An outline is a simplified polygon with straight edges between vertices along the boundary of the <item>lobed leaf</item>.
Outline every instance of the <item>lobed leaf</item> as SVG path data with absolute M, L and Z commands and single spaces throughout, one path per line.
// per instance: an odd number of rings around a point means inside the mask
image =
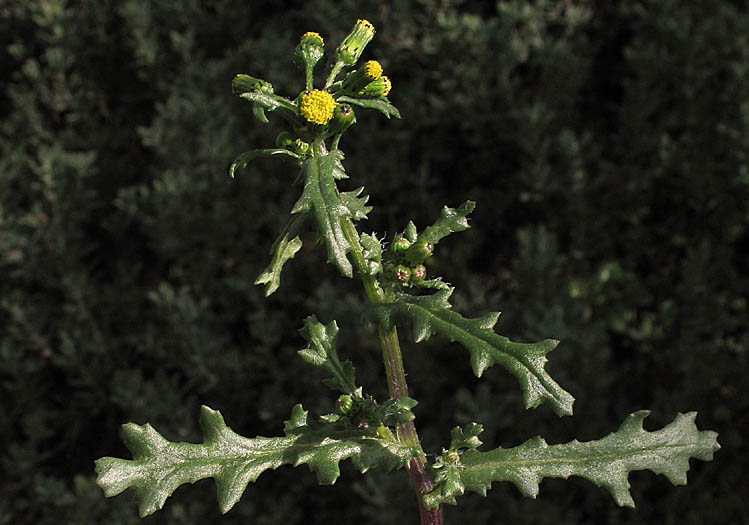
M 375 315 L 388 326 L 392 326 L 397 318 L 410 319 L 414 342 L 422 342 L 437 332 L 454 342 L 458 342 L 469 351 L 471 365 L 476 376 L 481 377 L 485 370 L 497 363 L 517 378 L 524 395 L 525 408 L 534 408 L 545 402 L 559 415 L 571 415 L 574 398 L 557 384 L 544 369 L 546 354 L 557 346 L 558 341 L 548 339 L 535 343 L 516 343 L 494 332 L 494 327 L 500 314 L 493 312 L 477 319 L 467 319 L 452 310 L 448 300 L 454 288 L 448 288 L 427 296 L 413 296 L 399 293 L 393 302 L 375 306 Z
M 328 261 L 334 263 L 345 277 L 353 277 L 353 267 L 346 254 L 351 250 L 351 246 L 345 236 L 340 221 L 345 217 L 351 217 L 366 210 L 357 193 L 352 198 L 350 194 L 344 202 L 339 194 L 336 186 L 335 177 L 340 175 L 343 153 L 339 150 L 334 150 L 326 155 L 318 158 L 312 157 L 302 165 L 302 173 L 305 183 L 303 193 L 292 209 L 292 214 L 309 213 L 315 220 L 319 236 L 325 242 L 328 253 Z M 353 212 L 348 206 L 354 206 Z
M 628 473 L 632 471 L 647 470 L 663 475 L 675 485 L 686 485 L 690 457 L 709 462 L 719 447 L 715 431 L 698 431 L 695 422 L 696 413 L 678 414 L 672 423 L 660 430 L 652 432 L 644 431 L 642 424 L 649 412 L 642 410 L 629 415 L 617 431 L 597 441 L 583 442 L 575 441 L 558 445 L 548 445 L 541 437 L 535 437 L 516 447 L 508 449 L 500 448 L 483 453 L 472 448 L 464 452 L 457 462 L 453 462 L 451 472 L 442 482 L 447 486 L 436 486 L 434 491 L 424 496 L 425 506 L 435 508 L 441 503 L 455 504 L 455 497 L 466 491 L 472 491 L 485 496 L 493 481 L 507 481 L 512 483 L 526 496 L 535 498 L 539 491 L 539 484 L 545 477 L 566 478 L 573 476 L 582 477 L 609 491 L 618 505 L 634 507 L 634 502 L 629 491 Z M 454 477 L 459 474 L 459 483 Z
M 427 227 L 418 235 L 417 240 L 429 242 L 436 245 L 441 239 L 452 233 L 468 230 L 469 226 L 467 216 L 475 209 L 476 203 L 473 201 L 467 201 L 457 208 L 452 208 L 445 206 L 442 208 L 440 216 L 433 225 Z
M 339 329 L 335 321 L 331 321 L 326 326 L 319 322 L 315 315 L 305 318 L 304 326 L 300 331 L 301 335 L 308 341 L 308 347 L 297 352 L 307 362 L 316 366 L 323 367 L 331 373 L 334 377 L 325 381 L 326 385 L 339 390 L 347 394 L 353 393 L 357 388 L 355 382 L 355 369 L 350 361 L 341 362 L 338 356 L 336 348 Z
M 274 293 L 280 285 L 281 273 L 283 266 L 288 260 L 292 259 L 302 246 L 302 242 L 300 238 L 297 234 L 302 228 L 305 222 L 305 216 L 294 216 L 287 224 L 284 230 L 271 248 L 272 259 L 270 263 L 254 282 L 257 285 L 266 284 L 266 289 L 265 293 L 266 297 Z
M 149 425 L 126 424 L 123 428 L 124 442 L 133 455 L 132 460 L 107 457 L 96 460 L 97 483 L 109 498 L 129 488 L 134 489 L 142 518 L 162 508 L 166 500 L 180 485 L 208 478 L 215 478 L 220 510 L 224 514 L 237 503 L 249 483 L 255 481 L 264 471 L 284 465 L 298 466 L 305 463 L 315 473 L 320 484 L 333 484 L 340 475 L 339 461 L 350 458 L 358 470 L 364 472 L 371 468 L 382 467 L 388 469 L 405 467 L 410 459 L 418 454 L 415 448 L 352 431 L 314 431 L 307 424 L 307 413 L 300 405 L 296 405 L 289 420 L 285 422 L 285 437 L 268 438 L 264 437 L 248 438 L 240 436 L 227 427 L 220 412 L 202 406 L 201 425 L 204 435 L 204 442 L 199 444 L 169 442 Z

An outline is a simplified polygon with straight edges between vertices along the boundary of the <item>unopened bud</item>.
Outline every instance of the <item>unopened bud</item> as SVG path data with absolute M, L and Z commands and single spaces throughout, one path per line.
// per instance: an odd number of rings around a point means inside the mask
M 345 79 L 343 80 L 341 88 L 343 92 L 351 94 L 356 94 L 369 84 L 374 81 L 380 78 L 382 74 L 382 68 L 378 61 L 370 60 L 365 63 L 364 67 L 353 71 L 347 75 Z
M 373 98 L 386 97 L 389 93 L 392 87 L 391 82 L 387 76 L 381 76 L 381 77 L 371 82 L 358 92 L 357 96 L 365 98 Z
M 393 271 L 393 275 L 394 279 L 404 284 L 408 282 L 411 276 L 411 270 L 407 267 L 403 265 L 397 265 Z
M 350 126 L 356 122 L 355 114 L 353 108 L 348 104 L 337 104 L 334 110 L 332 118 L 328 124 L 328 135 L 333 136 L 341 133 L 347 129 Z
M 347 66 L 352 66 L 357 62 L 367 44 L 373 39 L 375 32 L 374 26 L 368 20 L 359 19 L 350 33 L 341 43 L 336 50 L 338 60 Z
M 411 244 L 407 239 L 403 237 L 399 237 L 393 241 L 392 248 L 393 253 L 398 254 L 398 255 L 403 254 L 407 251 Z
M 433 243 L 423 240 L 419 241 L 417 240 L 408 250 L 406 254 L 406 259 L 409 263 L 414 265 L 423 263 L 424 260 L 432 255 L 434 250 L 434 246 Z
M 299 43 L 296 48 L 294 56 L 294 62 L 300 69 L 313 69 L 324 55 L 324 40 L 317 32 L 306 32 L 301 38 Z
M 427 271 L 425 265 L 418 265 L 411 269 L 411 275 L 414 282 L 420 282 L 424 280 L 426 276 Z

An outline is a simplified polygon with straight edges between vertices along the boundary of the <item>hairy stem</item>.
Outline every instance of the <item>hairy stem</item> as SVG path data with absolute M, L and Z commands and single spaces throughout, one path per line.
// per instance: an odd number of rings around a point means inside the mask
M 420 513 L 420 525 L 442 525 L 443 521 L 442 507 L 430 511 L 424 507 L 423 496 L 432 490 L 433 485 L 426 471 L 425 458 L 414 423 L 411 421 L 397 428 L 397 436 L 401 442 L 418 447 L 421 453 L 420 457 L 411 460 L 408 471 L 417 496 Z M 378 335 L 383 354 L 390 397 L 395 399 L 408 396 L 408 391 L 400 345 L 396 327 L 388 330 L 382 324 L 378 328 Z M 364 256 L 358 232 L 352 220 L 348 218 L 341 220 L 342 231 L 351 247 L 350 253 L 352 261 L 357 269 L 370 303 L 374 305 L 385 302 L 385 294 L 376 279 L 369 273 L 367 262 Z M 315 153 L 322 156 L 327 152 L 324 143 L 320 141 L 313 146 Z

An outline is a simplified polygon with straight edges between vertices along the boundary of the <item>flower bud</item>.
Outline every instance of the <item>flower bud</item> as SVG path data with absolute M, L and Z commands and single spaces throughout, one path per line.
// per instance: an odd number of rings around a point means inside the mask
M 378 61 L 370 60 L 365 63 L 364 67 L 350 72 L 343 81 L 341 88 L 344 93 L 352 94 L 356 94 L 364 88 L 370 83 L 380 78 L 382 74 L 382 68 Z
M 391 82 L 387 76 L 381 76 L 381 77 L 371 82 L 358 92 L 357 96 L 365 98 L 373 98 L 386 97 L 389 93 L 392 86 Z
M 420 282 L 424 280 L 426 276 L 426 267 L 423 265 L 418 265 L 411 269 L 411 275 L 414 282 Z
M 399 237 L 393 241 L 392 248 L 393 253 L 398 255 L 405 254 L 411 244 L 407 239 L 403 237 Z
M 328 135 L 333 136 L 341 133 L 347 129 L 348 127 L 356 122 L 355 114 L 353 108 L 348 104 L 337 104 L 334 110 L 332 118 L 328 124 Z
M 333 116 L 336 105 L 334 98 L 329 92 L 322 90 L 312 90 L 303 95 L 300 102 L 300 113 L 307 121 L 315 124 L 324 125 L 328 123 Z
M 415 265 L 423 263 L 424 260 L 432 255 L 434 250 L 434 246 L 433 243 L 423 240 L 417 240 L 408 250 L 406 254 L 406 259 L 410 264 Z
M 273 94 L 273 87 L 269 82 L 259 79 L 258 79 L 246 74 L 237 74 L 232 81 L 232 89 L 233 93 L 240 95 L 243 93 L 254 91 L 260 91 Z
M 336 408 L 340 414 L 344 415 L 348 415 L 352 413 L 354 406 L 353 400 L 351 395 L 346 394 L 339 396 L 336 402 Z
M 359 19 L 350 33 L 341 43 L 338 47 L 336 52 L 338 60 L 347 66 L 351 66 L 355 64 L 360 57 L 367 44 L 373 39 L 375 32 L 374 26 L 368 20 Z
M 393 275 L 394 279 L 404 284 L 408 282 L 411 276 L 411 270 L 407 267 L 403 265 L 397 265 L 393 271 Z
M 300 69 L 313 69 L 324 56 L 324 40 L 317 32 L 306 32 L 301 38 L 299 43 L 296 48 L 294 56 L 294 62 Z

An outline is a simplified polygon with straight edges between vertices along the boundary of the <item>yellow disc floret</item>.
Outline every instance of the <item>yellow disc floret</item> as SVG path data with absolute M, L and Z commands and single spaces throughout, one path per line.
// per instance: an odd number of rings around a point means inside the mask
M 319 33 L 315 32 L 307 32 L 302 35 L 300 41 L 309 40 L 316 39 L 314 40 L 319 40 L 319 45 L 324 45 L 324 40 Z
M 367 79 L 371 81 L 380 78 L 383 70 L 381 66 L 376 60 L 370 60 L 366 62 L 364 69 Z
M 329 92 L 322 90 L 313 90 L 303 95 L 300 106 L 300 111 L 303 117 L 308 121 L 315 124 L 324 125 L 328 123 L 333 116 L 336 104 L 336 102 L 333 97 Z

